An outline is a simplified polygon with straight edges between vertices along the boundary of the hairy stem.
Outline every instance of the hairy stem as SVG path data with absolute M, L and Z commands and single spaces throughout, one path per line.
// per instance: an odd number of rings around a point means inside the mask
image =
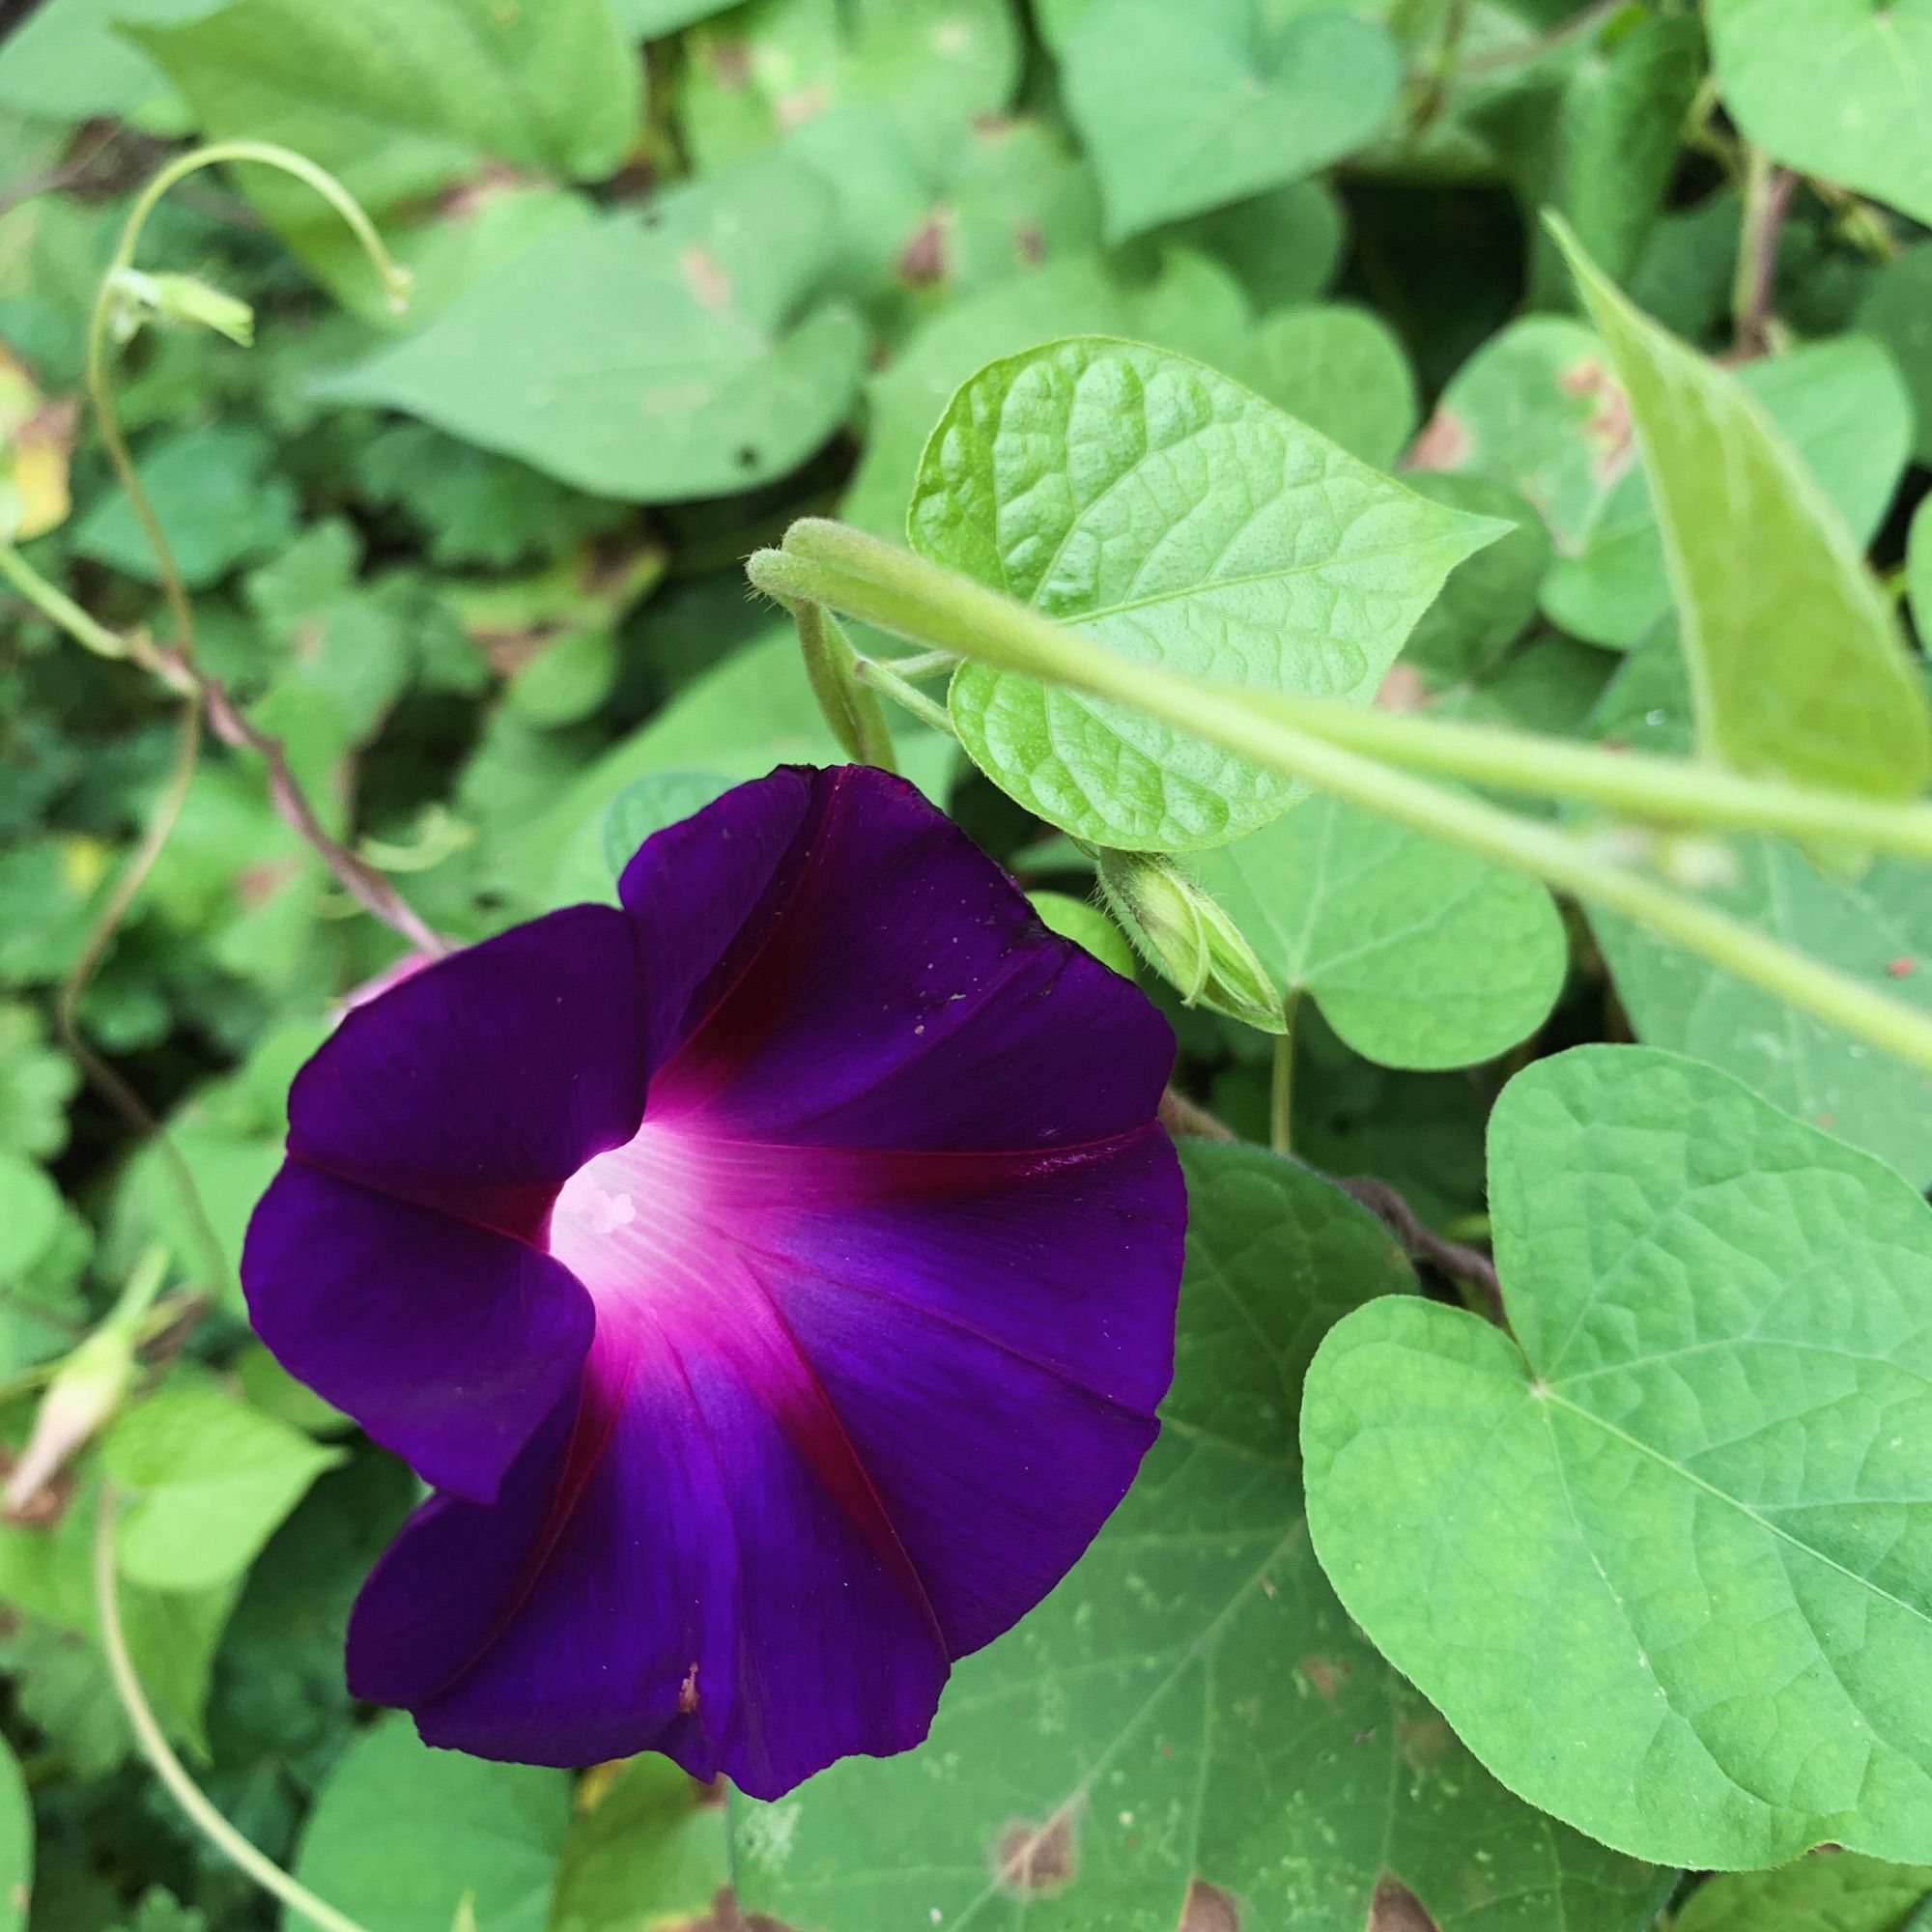
M 950 716 L 944 706 L 928 697 L 906 679 L 897 668 L 870 659 L 858 658 L 854 675 L 863 683 L 890 696 L 903 708 L 948 737 L 957 737 Z
M 1775 293 L 1779 241 L 1798 179 L 1791 170 L 1776 165 L 1754 147 L 1747 152 L 1745 204 L 1733 298 L 1734 354 L 1739 358 L 1756 357 L 1766 351 Z
M 128 1654 L 121 1619 L 115 1573 L 113 1542 L 117 1512 L 113 1490 L 104 1484 L 99 1494 L 94 1547 L 94 1582 L 101 1640 L 114 1689 L 142 1754 L 183 1812 L 222 1856 L 259 1887 L 326 1932 L 364 1932 L 356 1922 L 325 1902 L 265 1856 L 215 1809 L 185 1770 L 154 1716 Z
M 1529 820 L 1399 771 L 1302 730 L 1269 695 L 1201 683 L 1122 656 L 972 581 L 837 524 L 808 520 L 793 526 L 783 551 L 758 553 L 750 562 L 753 581 L 770 594 L 820 600 L 912 639 L 1139 710 L 1278 773 L 1629 919 L 1650 932 L 1924 1070 L 1932 1071 L 1932 1016 L 1611 859 L 1557 827 Z

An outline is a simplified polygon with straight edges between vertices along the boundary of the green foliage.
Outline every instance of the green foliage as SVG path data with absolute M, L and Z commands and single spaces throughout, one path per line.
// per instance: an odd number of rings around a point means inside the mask
M 428 1748 L 417 1740 L 406 1717 L 387 1716 L 353 1743 L 324 1784 L 300 1842 L 295 1876 L 370 1932 L 449 1932 L 466 1895 L 478 1932 L 543 1932 L 549 1918 L 557 1858 L 568 1825 L 570 1794 L 562 1773 L 530 1767 L 497 1764 Z M 305 1923 L 292 1909 L 283 1921 L 288 1932 Z
M 909 518 L 914 548 L 1140 658 L 1264 689 L 1367 700 L 1448 570 L 1498 530 L 1418 498 L 1246 390 L 1196 364 L 1122 342 L 1075 338 L 993 364 L 961 389 L 928 442 Z M 1010 675 L 967 666 L 954 676 L 949 707 L 969 754 L 1011 797 L 1073 835 L 1130 849 L 1191 850 L 1225 842 L 1274 818 L 1297 797 L 1295 786 L 1157 724 Z
M 1246 838 L 1197 857 L 1190 867 L 1250 937 L 1286 998 L 1310 993 L 1339 1036 L 1363 1056 L 1381 1065 L 1423 1068 L 1461 1065 L 1496 1056 L 1533 1032 L 1547 1016 L 1562 982 L 1568 947 L 1556 910 L 1543 888 L 1336 801 L 1317 798 Z
M 1299 1378 L 1330 1323 L 1374 1296 L 1408 1288 L 1407 1270 L 1381 1227 L 1329 1182 L 1254 1149 L 1191 1148 L 1186 1155 L 1193 1209 L 1175 1378 L 1162 1434 L 1131 1496 L 1058 1593 L 1017 1631 L 956 1669 L 928 1742 L 905 1761 L 848 1761 L 771 1807 L 733 1803 L 736 1867 L 743 1900 L 836 1932 L 922 1919 L 942 1929 L 1017 1925 L 1045 1909 L 1065 1923 L 1171 1932 L 1184 1913 L 1243 1908 L 1283 1932 L 1361 1925 L 1381 1880 L 1398 1879 L 1452 1932 L 1478 1925 L 1511 1899 L 1536 1918 L 1598 1932 L 1646 1925 L 1660 1897 L 1660 1875 L 1535 1816 L 1476 1768 L 1434 1712 L 1383 1665 L 1349 1623 L 1312 1558 L 1302 1519 L 1293 1418 Z
M 1769 424 L 1722 374 L 1651 324 L 1563 237 L 1564 245 L 1624 390 L 1658 507 L 1690 671 L 1701 749 L 1739 769 L 1775 771 L 1818 783 L 1912 795 L 1932 776 L 1932 722 L 1894 619 L 1850 533 Z
M 1515 1340 L 1458 1309 L 1384 1299 L 1339 1324 L 1312 1368 L 1301 1418 L 1313 1540 L 1345 1604 L 1395 1664 L 1439 1702 L 1464 1743 L 1514 1789 L 1607 1843 L 1661 1861 L 1706 1866 L 1767 1865 L 1822 1841 L 1902 1859 L 1932 1833 L 1932 1756 L 1923 1746 L 1929 1625 L 1913 1579 L 1928 1433 L 1922 1342 L 1932 1316 L 1932 1209 L 1884 1166 L 1780 1114 L 1721 1074 L 1647 1049 L 1584 1048 L 1529 1068 L 1505 1093 L 1490 1126 L 1490 1188 L 1499 1268 Z
M 0 1527 L 0 1932 L 263 1932 L 276 1914 L 154 1783 L 106 1671 L 93 1563 L 104 1484 L 115 1490 L 114 1578 L 135 1671 L 192 1776 L 245 1836 L 374 1932 L 697 1932 L 1047 1926 L 1128 1932 L 1924 1932 L 1932 1926 L 1922 1322 L 1932 1075 L 1757 972 L 1769 941 L 1907 1028 L 1932 1012 L 1925 846 L 1708 828 L 1691 793 L 1733 773 L 1855 790 L 1895 832 L 1926 808 L 1932 456 L 1932 12 L 1922 0 L 43 0 L 0 39 L 0 506 L 32 571 L 117 638 L 180 644 L 157 564 L 81 393 L 94 293 L 142 185 L 197 139 L 282 141 L 342 177 L 413 284 L 405 306 L 313 187 L 244 161 L 182 181 L 155 209 L 108 312 L 111 385 L 219 689 L 175 827 L 78 996 L 80 1036 L 164 1127 L 165 1147 L 84 1070 L 56 1009 L 171 782 L 179 678 L 80 649 L 51 597 L 0 593 L 0 1478 L 123 1295 L 162 1268 L 117 1400 Z M 292 792 L 441 939 L 466 944 L 552 906 L 604 898 L 639 842 L 773 764 L 839 759 L 782 614 L 746 591 L 744 558 L 830 513 L 1153 668 L 1215 685 L 1249 730 L 1362 733 L 1293 780 L 1135 711 L 850 622 L 862 655 L 911 653 L 918 717 L 883 697 L 897 765 L 1014 877 L 1043 918 L 1160 1003 L 1178 1041 L 1166 1120 L 1259 1141 L 1293 1118 L 1293 1161 L 1195 1139 L 1178 1375 L 1141 1480 L 1061 1590 L 956 1673 L 929 1742 L 756 1806 L 648 1757 L 573 1775 L 452 1757 L 350 1699 L 342 1667 L 349 1606 L 420 1486 L 250 1337 L 236 1267 L 248 1216 L 280 1160 L 295 1069 L 406 951 L 294 827 Z M 1548 888 L 1447 819 L 1487 807 L 1583 872 L 1611 867 L 1741 926 L 1744 953 Z M 1621 803 L 1515 785 L 1549 758 L 1602 780 L 1638 753 L 1680 759 Z M 1679 1874 L 1625 1855 L 1772 1870 Z M 1349 755 L 1376 795 L 1328 795 Z

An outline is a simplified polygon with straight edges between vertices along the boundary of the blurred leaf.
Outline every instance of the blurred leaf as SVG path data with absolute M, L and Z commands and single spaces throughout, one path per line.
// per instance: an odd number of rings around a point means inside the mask
M 44 1172 L 37 1164 L 10 1151 L 0 1151 L 0 1293 L 10 1299 L 20 1293 L 24 1276 L 54 1236 L 61 1220 L 61 1197 Z
M 1932 1185 L 1932 1078 L 1628 923 L 1598 910 L 1589 918 L 1636 1037 L 1648 1044 L 1694 1056 L 1745 1081 L 1773 1103 L 1888 1161 L 1916 1185 Z M 1828 873 L 1784 840 L 1740 837 L 1731 840 L 1737 878 L 1706 895 L 1720 909 L 1872 987 L 1918 1006 L 1932 1000 L 1932 916 L 1921 865 L 1881 857 L 1855 876 Z M 1689 700 L 1683 661 L 1667 630 L 1632 656 L 1603 699 L 1593 729 L 1617 745 L 1675 754 L 1690 748 Z
M 36 1009 L 24 1005 L 0 1003 L 0 1152 L 13 1151 L 45 1159 L 59 1153 L 68 1142 L 66 1108 L 80 1086 L 80 1070 L 66 1053 L 45 1043 L 44 1028 Z
M 116 1556 L 124 1577 L 156 1590 L 203 1591 L 241 1576 L 319 1473 L 340 1460 L 340 1452 L 322 1448 L 285 1424 L 208 1388 L 167 1389 L 128 1410 L 114 1423 L 102 1445 L 104 1474 L 124 1494 L 124 1510 L 116 1530 Z
M 621 1767 L 588 1811 L 575 1820 L 563 1844 L 548 1932 L 673 1932 L 701 1920 L 728 1885 L 724 1801 L 662 1757 L 645 1754 Z
M 75 404 L 47 401 L 23 366 L 0 344 L 0 532 L 13 541 L 25 541 L 45 533 L 65 521 L 70 509 L 69 473 L 77 412 Z
M 1258 0 L 1207 0 L 1181 11 L 1161 0 L 1099 0 L 1067 34 L 1061 53 L 1068 109 L 1099 171 L 1109 240 L 1120 241 L 1168 220 L 1236 202 L 1309 173 L 1367 143 L 1395 105 L 1401 71 L 1399 51 L 1382 29 L 1347 12 L 1327 7 L 1276 22 L 1265 19 Z
M 667 35 L 693 22 L 726 10 L 735 0 L 613 0 L 614 12 L 626 32 L 637 38 L 645 39 Z
M 250 1408 L 312 1435 L 336 1436 L 354 1428 L 353 1421 L 287 1373 L 262 1344 L 250 1340 L 230 1366 L 230 1372 Z
M 18 1763 L 6 1742 L 0 1739 L 0 1932 L 23 1932 L 31 1900 L 34 1861 L 33 1819 Z
M 1799 172 L 1819 175 L 1894 205 L 1919 220 L 1932 222 L 1932 153 L 1922 135 L 1932 117 L 1932 6 L 1925 0 L 1896 0 L 1881 9 L 1868 0 L 1712 0 L 1709 15 L 1716 71 L 1723 103 L 1747 138 Z
M 1126 1500 L 1064 1584 L 1013 1633 L 955 1666 L 927 1743 L 886 1762 L 850 1758 L 770 1807 L 731 1799 L 735 1868 L 744 1904 L 826 1932 L 1056 1924 L 1132 1932 L 1233 1924 L 1236 1913 L 1271 1932 L 1328 1932 L 1362 1926 L 1384 1876 L 1408 1886 L 1446 1932 L 1471 1932 L 1508 1918 L 1582 1932 L 1633 1932 L 1651 1921 L 1662 1879 L 1531 1813 L 1480 1772 L 1436 1715 L 1383 1664 L 1347 1621 L 1311 1557 L 1302 1519 L 1294 1418 L 1304 1368 L 1328 1324 L 1369 1297 L 1413 1287 L 1384 1229 L 1330 1183 L 1257 1149 L 1184 1143 L 1192 1210 L 1174 1381 L 1161 1433 Z
M 1374 468 L 1389 469 L 1413 434 L 1420 418 L 1415 377 L 1398 336 L 1378 316 L 1366 309 L 1341 304 L 1286 309 L 1268 317 L 1255 333 L 1242 373 L 1263 396 Z
M 683 128 L 695 161 L 703 171 L 726 166 L 761 152 L 784 131 L 799 129 L 830 109 L 852 104 L 882 105 L 926 163 L 941 163 L 954 154 L 976 122 L 1008 106 L 1018 76 L 1022 45 L 1010 0 L 752 0 L 689 35 L 681 100 Z
M 606 0 L 548 0 L 540 7 L 497 8 L 485 0 L 339 0 L 320 9 L 293 0 L 238 0 L 215 13 L 173 26 L 129 29 L 128 37 L 169 73 L 210 139 L 250 138 L 279 143 L 330 170 L 374 214 L 446 185 L 489 158 L 567 178 L 598 179 L 620 166 L 633 138 L 641 100 L 640 73 Z M 262 169 L 245 169 L 239 178 L 275 226 L 298 232 L 336 218 L 306 186 Z
M 1879 341 L 1889 353 L 1903 377 L 1911 399 L 1911 415 L 1916 425 L 1915 456 L 1921 462 L 1932 461 L 1932 242 L 1906 249 L 1879 270 L 1857 312 L 1856 327 Z
M 546 240 L 457 298 L 425 330 L 326 384 L 330 398 L 401 408 L 465 440 L 515 456 L 584 490 L 644 501 L 730 493 L 789 471 L 820 445 L 843 418 L 858 383 L 864 340 L 856 318 L 836 303 L 801 311 L 827 241 L 830 202 L 818 180 L 797 163 L 774 158 L 668 193 L 644 214 L 620 213 Z
M 1691 681 L 1700 752 L 1735 768 L 1886 794 L 1915 795 L 1932 775 L 1932 719 L 1891 611 L 1845 523 L 1767 418 L 1730 378 L 1640 315 L 1570 242 L 1565 248 L 1627 397 L 1659 514 Z
M 668 771 L 641 777 L 619 792 L 609 807 L 604 827 L 605 856 L 612 878 L 619 877 L 645 839 L 692 815 L 729 789 L 732 781 L 698 772 Z
M 275 449 L 267 437 L 250 427 L 225 424 L 162 434 L 145 444 L 137 456 L 136 469 L 150 497 L 184 581 L 191 589 L 211 585 L 242 562 L 281 547 L 294 537 L 298 497 L 289 482 L 274 470 Z M 118 489 L 96 500 L 78 522 L 72 541 L 82 554 L 151 584 L 160 582 L 158 567 L 128 497 Z
M 106 116 L 134 119 L 165 99 L 169 88 L 165 77 L 118 29 L 123 24 L 163 24 L 191 19 L 210 11 L 219 0 L 43 0 L 18 23 L 0 47 L 0 107 L 16 114 L 74 123 Z
M 1491 1208 L 1510 1330 L 1419 1297 L 1385 1297 L 1338 1322 L 1309 1369 L 1301 1420 L 1313 1544 L 1347 1607 L 1395 1667 L 1437 1701 L 1463 1743 L 1526 1800 L 1637 1854 L 1701 1867 L 1766 1865 L 1828 1840 L 1887 1857 L 1924 1843 L 1932 1803 L 1927 1624 L 1910 1555 L 1926 1534 L 1924 1339 L 1932 1314 L 1932 1208 L 1889 1169 L 1775 1110 L 1725 1074 L 1641 1047 L 1588 1046 L 1532 1065 L 1507 1087 L 1489 1124 Z
M 1310 993 L 1346 1043 L 1381 1065 L 1421 1069 L 1460 1066 L 1492 1058 L 1530 1036 L 1546 1019 L 1562 984 L 1568 955 L 1563 924 L 1545 888 L 1351 806 L 1319 796 L 1232 844 L 1196 855 L 1187 867 L 1234 918 L 1287 998 Z
M 1851 1852 L 1817 1854 L 1769 1872 L 1719 1872 L 1700 1886 L 1674 1919 L 1673 1932 L 1906 1932 L 1913 1910 L 1932 1889 L 1932 1866 L 1889 1864 Z
M 562 1772 L 484 1761 L 419 1744 L 408 1718 L 399 1713 L 384 1717 L 349 1749 L 324 1786 L 304 1831 L 294 1875 L 369 1932 L 447 1932 L 465 1892 L 471 1892 L 478 1932 L 545 1932 L 555 1864 L 568 1823 L 569 1785 Z M 307 1932 L 306 1921 L 291 1909 L 284 1916 L 285 1932 Z
M 959 391 L 928 444 L 909 519 L 915 549 L 1137 657 L 1265 689 L 1367 700 L 1449 569 L 1499 530 L 1425 502 L 1244 389 L 1191 362 L 1129 343 L 1084 337 L 989 365 Z M 1123 709 L 969 664 L 953 675 L 950 710 L 969 754 L 1007 793 L 1054 826 L 1100 843 L 1136 850 L 1189 851 L 1230 840 L 1276 816 L 1298 796 L 1295 785 Z

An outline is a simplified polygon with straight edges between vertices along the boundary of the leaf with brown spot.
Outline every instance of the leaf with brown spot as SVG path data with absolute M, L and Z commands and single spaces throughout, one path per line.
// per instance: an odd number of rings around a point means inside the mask
M 1302 1519 L 1294 1423 L 1301 1374 L 1327 1326 L 1362 1300 L 1413 1286 L 1379 1223 L 1341 1191 L 1303 1169 L 1239 1144 L 1186 1143 L 1191 1220 L 1175 1378 L 1162 1433 L 1127 1500 L 1065 1583 L 1013 1632 L 956 1668 L 927 1744 L 895 1759 L 845 1761 L 770 1807 L 730 1800 L 740 1900 L 820 1932 L 1005 1932 L 1040 1922 L 1103 1932 L 1360 1932 L 1384 1876 L 1396 1879 L 1435 1917 L 1431 1932 L 1492 1932 L 1503 1922 L 1577 1932 L 1635 1932 L 1650 1921 L 1670 1879 L 1601 1848 L 1530 1810 L 1490 1779 L 1350 1625 L 1311 1556 Z

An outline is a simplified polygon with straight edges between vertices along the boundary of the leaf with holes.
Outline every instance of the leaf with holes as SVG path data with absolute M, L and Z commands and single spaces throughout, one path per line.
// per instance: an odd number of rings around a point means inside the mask
M 1164 1406 L 1164 1428 L 1132 1492 L 1066 1582 L 1014 1632 L 956 1668 L 927 1744 L 891 1761 L 847 1760 L 771 1806 L 731 1800 L 741 1903 L 826 1932 L 875 1932 L 884 1925 L 970 1932 L 1047 1923 L 1131 1932 L 1250 1925 L 1272 1932 L 1328 1932 L 1364 1925 L 1373 1899 L 1413 1893 L 1444 1932 L 1561 1923 L 1575 1932 L 1634 1932 L 1650 1921 L 1669 1879 L 1592 1844 L 1523 1806 L 1474 1766 L 1438 1717 L 1361 1641 L 1312 1561 L 1302 1522 L 1293 1420 L 1302 1372 L 1325 1326 L 1368 1297 L 1413 1286 L 1382 1227 L 1326 1180 L 1256 1149 L 1186 1143 L 1191 1216 L 1174 1386 Z
M 1890 607 L 1842 519 L 1763 414 L 1731 378 L 1641 315 L 1563 232 L 1559 237 L 1625 393 L 1656 503 L 1692 681 L 1700 749 L 1735 768 L 1880 793 L 1916 794 L 1932 775 L 1932 719 Z
M 803 164 L 773 157 L 668 193 L 645 213 L 621 213 L 547 237 L 457 298 L 422 331 L 322 384 L 329 399 L 390 406 L 595 493 L 648 502 L 734 492 L 786 473 L 808 458 L 844 419 L 861 376 L 865 335 L 856 317 L 839 303 L 810 304 L 810 294 L 830 232 L 829 191 Z
M 1401 54 L 1383 29 L 1340 8 L 1320 8 L 1279 21 L 1265 18 L 1259 0 L 1200 0 L 1183 10 L 1165 0 L 1098 0 L 1066 34 L 1061 51 L 1068 111 L 1088 144 L 1098 171 L 1109 239 L 1118 242 L 1158 224 L 1232 203 L 1307 175 L 1365 144 L 1376 134 L 1395 104 L 1401 77 Z
M 1438 1705 L 1465 1745 L 1515 1792 L 1605 1843 L 1662 1861 L 1710 1867 L 1764 1866 L 1825 1841 L 1900 1861 L 1932 1850 L 1932 1208 L 1880 1163 L 1776 1111 L 1723 1073 L 1648 1048 L 1584 1047 L 1531 1066 L 1505 1089 L 1490 1126 L 1490 1196 L 1499 1273 L 1515 1339 L 1458 1308 L 1390 1297 L 1345 1318 L 1322 1344 L 1307 1381 L 1301 1428 L 1314 1546 L 1342 1601 L 1390 1662 Z
M 1713 0 L 1709 14 L 1716 76 L 1725 106 L 1747 137 L 1776 159 L 1804 173 L 1819 175 L 1889 203 L 1923 222 L 1932 218 L 1932 0 Z
M 927 444 L 908 519 L 913 549 L 1093 634 L 1121 652 L 1175 669 L 1272 691 L 1367 701 L 1450 569 L 1505 528 L 1424 500 L 1236 384 L 1187 359 L 1134 344 L 1092 336 L 1055 343 L 989 365 L 957 392 Z M 1301 794 L 1293 782 L 1122 708 L 968 665 L 951 685 L 951 714 L 972 759 L 1019 804 L 1071 834 L 1123 849 L 1188 851 L 1229 841 L 1275 817 Z
M 1423 1069 L 1464 1065 L 1493 1057 L 1532 1034 L 1548 1015 L 1562 983 L 1568 952 L 1563 925 L 1548 892 L 1536 881 L 1513 874 L 1342 802 L 1318 797 L 1240 840 L 1197 856 L 1188 868 L 1233 917 L 1286 997 L 1310 994 L 1339 1037 L 1367 1058 L 1386 1065 Z

